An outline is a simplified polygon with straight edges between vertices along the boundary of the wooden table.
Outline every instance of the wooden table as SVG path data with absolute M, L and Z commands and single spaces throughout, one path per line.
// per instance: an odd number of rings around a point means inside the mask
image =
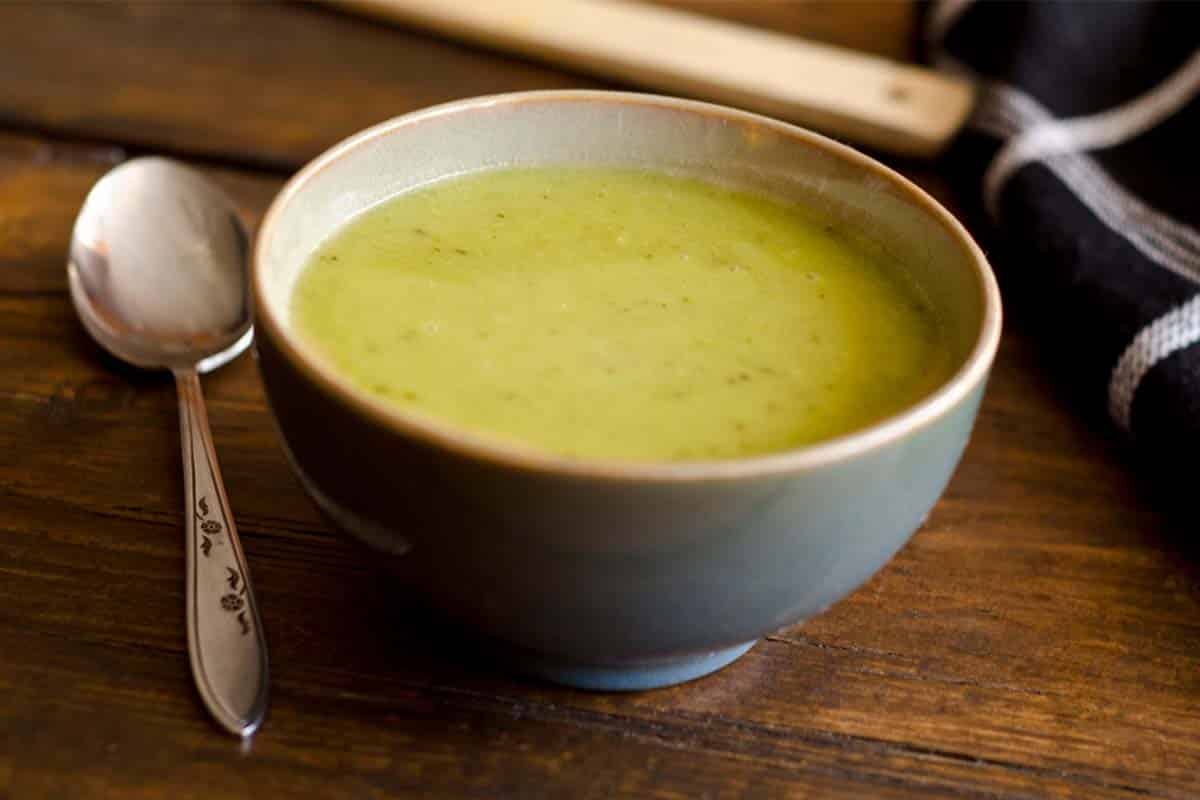
M 1012 302 L 1008 329 L 972 444 L 945 497 L 907 547 L 867 585 L 816 620 L 768 638 L 732 668 L 690 685 L 639 694 L 591 694 L 536 684 L 473 659 L 399 604 L 357 549 L 327 527 L 297 485 L 277 446 L 252 358 L 245 357 L 205 380 L 216 442 L 261 602 L 272 658 L 272 703 L 266 726 L 245 751 L 210 724 L 193 689 L 185 652 L 181 484 L 174 389 L 165 378 L 126 370 L 105 357 L 77 325 L 65 291 L 64 258 L 72 219 L 91 182 L 124 157 L 153 150 L 190 160 L 224 184 L 253 223 L 290 171 L 346 134 L 392 115 L 451 98 L 504 90 L 596 84 L 585 79 L 312 7 L 220 4 L 0 4 L 0 798 L 371 798 L 388 796 L 601 798 L 832 797 L 1200 797 L 1200 561 L 1184 552 L 1195 527 L 1169 517 L 1099 418 L 1075 413 Z M 915 19 L 907 4 L 690 0 L 712 11 L 896 56 L 907 53 Z M 935 166 L 899 165 L 940 193 Z

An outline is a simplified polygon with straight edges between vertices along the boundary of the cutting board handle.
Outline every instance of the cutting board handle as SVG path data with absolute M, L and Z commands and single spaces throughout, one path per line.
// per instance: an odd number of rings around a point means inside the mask
M 673 9 L 619 0 L 333 0 L 334 5 L 461 39 L 649 89 L 687 95 L 741 107 L 805 125 L 847 141 L 899 155 L 929 157 L 939 153 L 963 125 L 973 103 L 973 87 L 967 81 L 920 67 Z

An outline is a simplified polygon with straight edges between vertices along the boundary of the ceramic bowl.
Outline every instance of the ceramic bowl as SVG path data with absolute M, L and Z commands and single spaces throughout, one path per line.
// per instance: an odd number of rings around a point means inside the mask
M 412 113 L 375 126 L 338 144 L 300 171 L 276 197 L 259 230 L 253 264 L 258 353 L 266 391 L 289 459 L 310 495 L 334 523 L 375 549 L 397 580 L 439 612 L 494 644 L 498 655 L 537 675 L 571 685 L 602 689 L 649 688 L 694 678 L 730 663 L 765 634 L 816 615 L 868 579 L 906 542 L 942 493 L 968 440 L 999 339 L 1001 308 L 995 281 L 983 254 L 951 214 L 909 181 L 861 153 L 806 130 L 737 110 L 666 97 L 591 91 L 550 91 L 470 99 Z M 289 293 L 309 253 L 350 218 L 392 195 L 452 175 L 501 165 L 618 164 L 691 174 L 814 204 L 883 247 L 916 278 L 945 326 L 959 365 L 955 375 L 924 401 L 870 428 L 813 446 L 766 456 L 709 463 L 628 464 L 574 460 L 502 443 L 407 413 L 355 387 L 289 325 Z

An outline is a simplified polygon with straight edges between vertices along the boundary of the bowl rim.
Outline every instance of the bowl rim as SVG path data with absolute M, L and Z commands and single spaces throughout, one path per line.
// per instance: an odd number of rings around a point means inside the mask
M 256 328 L 270 337 L 284 359 L 358 415 L 393 432 L 464 457 L 522 471 L 609 480 L 670 483 L 725 480 L 786 474 L 832 465 L 895 442 L 930 425 L 959 405 L 987 376 L 999 345 L 1002 313 L 999 287 L 985 255 L 956 217 L 909 179 L 865 154 L 822 135 L 776 119 L 725 106 L 669 96 L 633 92 L 564 89 L 515 92 L 473 97 L 432 106 L 386 120 L 352 135 L 320 154 L 291 177 L 273 199 L 257 230 L 250 263 Z M 507 105 L 573 103 L 583 102 L 650 105 L 689 113 L 717 116 L 733 122 L 765 127 L 874 175 L 900 190 L 902 196 L 941 225 L 969 259 L 984 311 L 973 348 L 962 366 L 937 389 L 917 403 L 864 428 L 837 437 L 788 450 L 736 459 L 677 462 L 648 462 L 568 457 L 495 436 L 474 433 L 426 414 L 410 412 L 359 389 L 304 341 L 282 318 L 265 287 L 264 248 L 280 216 L 314 176 L 355 149 L 403 128 L 444 116 Z

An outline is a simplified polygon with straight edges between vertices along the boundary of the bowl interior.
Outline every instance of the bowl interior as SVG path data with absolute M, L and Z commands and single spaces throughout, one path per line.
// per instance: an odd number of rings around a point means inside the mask
M 526 93 L 465 101 L 418 112 L 374 127 L 338 145 L 304 169 L 278 197 L 261 230 L 254 273 L 259 314 L 269 316 L 291 349 L 311 366 L 324 362 L 288 325 L 291 290 L 310 253 L 352 217 L 398 193 L 457 174 L 502 166 L 611 165 L 675 172 L 755 190 L 816 207 L 914 279 L 939 318 L 959 366 L 952 383 L 964 378 L 972 361 L 990 361 L 999 325 L 998 294 L 983 255 L 949 214 L 911 183 L 865 156 L 825 138 L 770 119 L 695 102 L 623 93 L 571 91 Z

